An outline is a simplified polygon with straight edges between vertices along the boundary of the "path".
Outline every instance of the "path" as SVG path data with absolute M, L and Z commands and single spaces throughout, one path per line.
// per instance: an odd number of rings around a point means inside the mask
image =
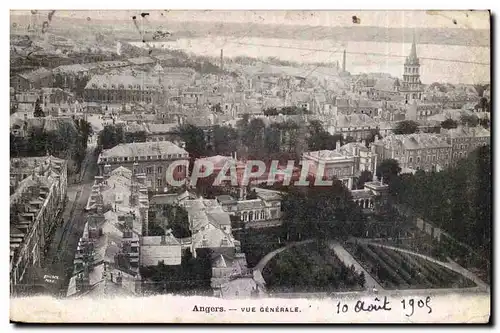
M 329 243 L 329 248 L 334 251 L 337 256 L 345 265 L 349 267 L 353 265 L 357 273 L 363 272 L 365 277 L 365 289 L 375 288 L 379 290 L 383 290 L 382 286 L 362 267 L 351 255 L 342 245 L 334 241 Z
M 290 243 L 283 247 L 273 251 L 265 255 L 253 269 L 262 272 L 263 269 L 272 258 L 276 255 L 284 251 L 285 250 L 295 246 L 313 242 L 312 238 L 311 240 L 307 240 L 295 242 Z
M 476 275 L 459 265 L 455 263 L 455 264 L 443 262 L 431 257 L 408 250 L 386 245 L 374 243 L 370 243 L 370 244 L 381 247 L 417 256 L 447 268 L 468 278 L 476 283 L 478 287 L 488 290 L 489 286 L 479 279 Z

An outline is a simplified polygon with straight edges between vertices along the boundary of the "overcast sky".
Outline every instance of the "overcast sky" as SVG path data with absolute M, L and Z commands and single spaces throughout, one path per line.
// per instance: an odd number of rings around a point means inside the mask
M 490 29 L 489 13 L 485 11 L 423 11 L 419 10 L 411 11 L 328 11 L 324 10 L 314 11 L 296 11 L 292 10 L 282 11 L 246 11 L 242 10 L 220 11 L 202 11 L 198 10 L 180 11 L 152 10 L 143 10 L 150 14 L 148 19 L 154 21 L 166 20 L 185 21 L 198 21 L 276 24 L 322 26 L 353 26 L 352 17 L 357 16 L 360 20 L 359 25 L 400 28 L 429 28 L 434 27 L 476 29 Z M 85 18 L 90 17 L 94 19 L 127 19 L 139 14 L 141 10 L 88 10 L 66 11 L 58 10 L 55 15 L 63 17 Z M 23 14 L 30 14 L 29 10 L 12 11 L 12 15 Z M 39 15 L 45 15 L 50 11 L 42 10 Z

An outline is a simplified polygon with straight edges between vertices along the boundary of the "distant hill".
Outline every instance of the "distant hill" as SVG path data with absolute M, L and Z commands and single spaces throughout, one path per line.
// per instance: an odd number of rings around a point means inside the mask
M 315 29 L 305 26 L 258 24 L 249 25 L 245 23 L 205 22 L 188 21 L 184 22 L 171 21 L 167 22 L 159 22 L 151 21 L 147 28 L 151 32 L 161 28 L 170 32 L 177 38 L 189 38 L 219 36 L 275 38 L 283 38 L 307 40 L 326 40 L 362 42 L 362 41 L 379 42 L 390 42 L 395 43 L 412 40 L 412 29 L 355 26 L 345 27 L 319 27 Z M 134 25 L 132 20 L 119 20 L 115 21 L 94 19 L 90 20 L 62 18 L 56 15 L 52 22 L 51 31 L 75 37 L 75 34 L 101 31 L 106 34 L 112 35 L 116 38 L 132 40 L 140 40 L 141 36 Z M 434 44 L 490 47 L 490 30 L 486 30 L 431 28 L 420 28 L 415 30 L 419 44 Z M 11 27 L 14 22 L 17 25 L 29 22 L 28 16 L 11 16 Z

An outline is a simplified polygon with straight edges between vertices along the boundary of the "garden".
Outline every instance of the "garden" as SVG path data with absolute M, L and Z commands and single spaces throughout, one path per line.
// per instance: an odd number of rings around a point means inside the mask
M 359 291 L 364 290 L 365 278 L 363 273 L 360 274 L 355 271 L 353 266 L 348 267 L 337 257 L 333 251 L 323 244 L 319 242 L 313 242 L 307 244 L 299 245 L 286 250 L 276 255 L 264 268 L 262 273 L 268 290 L 275 292 L 326 292 Z
M 241 250 L 246 256 L 248 267 L 251 268 L 255 266 L 266 254 L 286 245 L 282 227 L 270 227 L 272 228 L 260 229 L 249 229 L 237 230 L 233 232 L 234 237 L 241 242 Z
M 347 243 L 344 246 L 364 268 L 367 272 L 371 274 L 384 289 L 417 289 L 440 288 L 466 288 L 477 286 L 474 282 L 453 271 L 442 266 L 417 256 L 370 244 L 360 243 Z

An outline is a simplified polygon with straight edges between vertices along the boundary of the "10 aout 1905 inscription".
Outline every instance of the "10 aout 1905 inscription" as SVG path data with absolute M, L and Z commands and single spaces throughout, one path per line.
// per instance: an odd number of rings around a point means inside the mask
M 363 300 L 359 300 L 355 303 L 354 307 L 350 308 L 348 304 L 339 301 L 336 305 L 336 314 L 351 312 L 353 308 L 356 313 L 363 312 L 392 311 L 391 303 L 386 296 L 382 300 L 376 297 L 373 302 L 368 302 Z M 421 309 L 426 308 L 428 314 L 432 313 L 432 309 L 430 305 L 431 301 L 430 295 L 425 298 L 416 298 L 402 299 L 400 303 L 404 311 L 409 311 L 404 314 L 408 317 L 413 315 L 417 309 Z

